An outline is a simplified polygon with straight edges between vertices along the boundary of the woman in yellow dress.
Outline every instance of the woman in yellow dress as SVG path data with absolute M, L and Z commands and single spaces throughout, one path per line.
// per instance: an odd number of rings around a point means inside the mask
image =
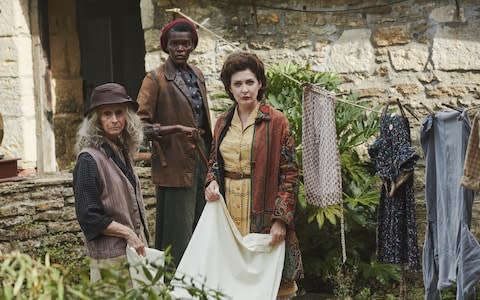
M 207 178 L 206 199 L 211 202 L 219 199 L 218 191 L 224 196 L 228 210 L 240 232 L 244 235 L 251 233 L 270 233 L 272 237 L 271 245 L 286 241 L 286 252 L 281 284 L 278 297 L 287 298 L 294 296 L 297 290 L 296 280 L 303 277 L 303 269 L 300 250 L 294 227 L 294 216 L 297 199 L 298 181 L 298 170 L 295 158 L 295 146 L 288 122 L 284 114 L 265 103 L 264 96 L 267 85 L 264 66 L 262 62 L 255 54 L 242 52 L 232 54 L 226 59 L 221 72 L 221 79 L 230 98 L 235 101 L 235 106 L 220 116 L 215 125 L 213 145 Z

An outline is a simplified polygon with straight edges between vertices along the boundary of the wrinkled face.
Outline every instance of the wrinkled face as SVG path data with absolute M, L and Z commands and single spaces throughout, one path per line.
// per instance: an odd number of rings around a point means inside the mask
M 167 50 L 171 59 L 173 60 L 174 64 L 178 65 L 182 65 L 186 64 L 190 54 L 194 48 L 193 41 L 193 37 L 191 32 L 184 32 L 170 31 L 168 34 Z
M 99 119 L 101 127 L 104 132 L 105 137 L 113 141 L 117 139 L 125 128 L 126 120 L 126 112 L 127 108 L 126 104 L 120 103 L 122 104 L 108 104 L 100 106 L 98 111 L 99 115 Z
M 231 78 L 230 92 L 231 92 L 239 106 L 250 107 L 255 107 L 257 103 L 257 99 L 258 93 L 262 86 L 262 83 L 258 81 L 256 75 L 249 69 L 245 69 L 247 70 L 240 71 L 233 74 Z

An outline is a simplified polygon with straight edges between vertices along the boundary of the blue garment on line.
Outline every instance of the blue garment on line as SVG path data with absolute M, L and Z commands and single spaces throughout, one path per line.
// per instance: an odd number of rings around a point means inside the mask
M 427 214 L 427 225 L 423 255 L 423 272 L 425 291 L 425 299 L 430 300 L 442 299 L 439 291 L 456 283 L 457 289 L 457 300 L 475 298 L 475 285 L 480 278 L 480 246 L 469 229 L 471 220 L 474 191 L 464 189 L 460 184 L 463 173 L 466 148 L 471 127 L 466 112 L 449 111 L 435 113 L 424 120 L 421 129 L 421 143 L 425 158 L 426 168 L 425 173 L 426 179 L 425 194 Z

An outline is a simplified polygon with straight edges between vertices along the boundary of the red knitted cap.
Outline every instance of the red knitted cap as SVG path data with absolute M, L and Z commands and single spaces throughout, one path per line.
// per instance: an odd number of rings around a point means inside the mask
M 162 28 L 160 40 L 161 44 L 161 47 L 164 52 L 168 54 L 167 46 L 168 40 L 168 33 L 170 29 L 174 26 L 178 24 L 184 24 L 189 26 L 192 30 L 192 42 L 195 49 L 198 43 L 198 36 L 195 25 L 190 21 L 184 18 L 177 18 L 167 24 Z

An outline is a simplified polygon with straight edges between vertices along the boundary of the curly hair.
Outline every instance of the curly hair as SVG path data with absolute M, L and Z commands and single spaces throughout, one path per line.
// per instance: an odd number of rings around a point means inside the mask
M 83 148 L 88 147 L 99 149 L 102 144 L 104 143 L 106 138 L 100 124 L 98 109 L 86 116 L 79 127 L 76 138 L 75 152 L 78 154 Z M 134 152 L 138 151 L 138 149 L 143 140 L 143 125 L 138 115 L 132 110 L 131 106 L 126 106 L 126 122 L 125 127 L 120 136 L 120 141 L 126 149 L 130 156 L 133 156 Z
M 235 73 L 249 69 L 253 73 L 254 73 L 257 79 L 262 85 L 262 86 L 258 92 L 257 101 L 263 100 L 267 85 L 264 64 L 255 54 L 246 52 L 237 52 L 233 53 L 227 57 L 224 63 L 221 71 L 220 78 L 223 83 L 226 92 L 230 98 L 230 99 L 235 100 L 232 93 L 230 92 L 231 80 L 232 77 Z

